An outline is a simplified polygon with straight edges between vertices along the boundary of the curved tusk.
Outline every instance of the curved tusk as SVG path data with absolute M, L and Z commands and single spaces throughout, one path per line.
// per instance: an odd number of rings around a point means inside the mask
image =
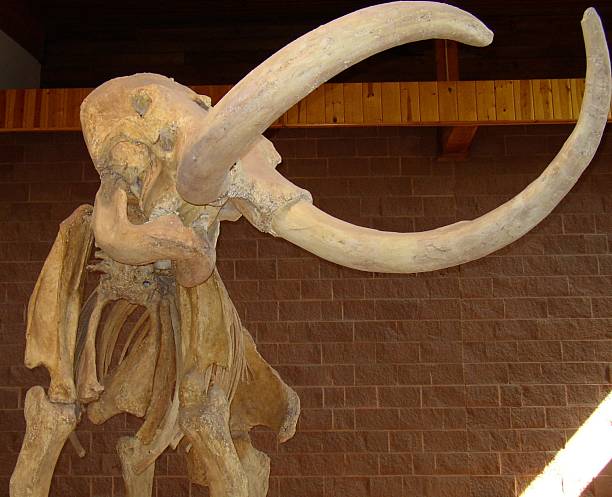
M 475 17 L 455 7 L 441 3 L 404 1 L 388 3 L 363 9 L 337 19 L 310 32 L 291 43 L 270 57 L 241 80 L 210 112 L 201 130 L 185 146 L 185 153 L 178 168 L 177 190 L 187 202 L 202 205 L 214 201 L 225 192 L 227 172 L 252 144 L 254 140 L 282 114 L 320 85 L 345 69 L 374 54 L 401 44 L 435 38 L 445 38 L 476 46 L 489 45 L 494 34 Z
M 481 258 L 509 244 L 524 235 L 548 215 L 570 190 L 593 158 L 605 127 L 610 106 L 610 64 L 605 35 L 600 19 L 594 9 L 587 9 L 582 21 L 587 57 L 586 88 L 579 119 L 572 133 L 546 170 L 521 193 L 496 209 L 474 220 L 461 222 L 426 232 L 404 234 L 380 231 L 356 226 L 332 217 L 303 200 L 277 212 L 272 221 L 272 229 L 275 234 L 323 258 L 341 265 L 362 270 L 397 273 L 423 272 L 441 269 Z

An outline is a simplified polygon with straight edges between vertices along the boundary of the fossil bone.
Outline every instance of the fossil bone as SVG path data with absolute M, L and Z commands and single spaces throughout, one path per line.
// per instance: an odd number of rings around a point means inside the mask
M 422 233 L 387 233 L 358 227 L 333 218 L 313 206 L 311 194 L 288 181 L 274 170 L 281 158 L 271 143 L 259 134 L 283 112 L 325 80 L 366 56 L 407 41 L 443 36 L 476 45 L 489 44 L 492 35 L 477 19 L 451 6 L 429 2 L 395 2 L 358 11 L 313 31 L 287 46 L 250 73 L 217 104 L 161 75 L 143 74 L 111 80 L 92 92 L 82 104 L 81 117 L 86 144 L 102 182 L 93 207 L 82 207 L 64 222 L 39 279 L 29 305 L 26 359 L 27 366 L 45 365 L 52 375 L 48 399 L 40 386 L 30 390 L 26 398 L 27 433 L 11 483 L 11 497 L 45 497 L 60 449 L 74 429 L 83 403 L 96 423 L 122 411 L 145 418 L 135 436 L 122 438 L 117 446 L 128 497 L 150 497 L 156 461 L 167 448 L 185 450 L 192 481 L 209 486 L 212 497 L 263 497 L 268 490 L 269 458 L 252 446 L 249 432 L 258 424 L 274 429 L 281 444 L 294 435 L 300 408 L 298 396 L 260 355 L 243 326 L 215 267 L 215 248 L 222 221 L 234 221 L 242 215 L 257 229 L 286 239 L 319 256 L 345 266 L 371 271 L 416 272 L 438 269 L 477 259 L 514 241 L 540 222 L 563 198 L 593 157 L 602 133 L 610 103 L 610 63 L 601 22 L 591 8 L 582 20 L 587 54 L 586 90 L 578 123 L 562 149 L 543 174 L 516 197 L 483 217 Z M 89 269 L 100 274 L 98 285 L 83 306 L 81 302 L 83 276 L 92 243 L 92 233 L 99 250 Z
M 52 477 L 61 450 L 66 440 L 77 424 L 77 412 L 75 404 L 63 403 L 56 403 L 49 400 L 41 386 L 33 386 L 26 395 L 24 412 L 27 426 L 25 435 L 17 463 L 10 482 L 10 496 L 15 497 L 47 497 Z
M 29 369 L 43 364 L 49 371 L 51 380 L 49 390 L 49 398 L 55 402 L 75 402 L 76 394 L 73 373 L 76 336 L 81 304 L 84 279 L 83 275 L 92 244 L 93 238 L 90 222 L 92 207 L 86 205 L 80 207 L 60 225 L 59 232 L 35 286 L 28 306 L 26 340 L 25 364 Z

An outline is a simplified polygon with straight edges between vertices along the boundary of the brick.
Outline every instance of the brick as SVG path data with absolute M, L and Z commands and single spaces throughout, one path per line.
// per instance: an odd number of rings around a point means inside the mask
M 564 295 L 568 295 L 568 282 L 566 276 L 548 276 L 546 277 L 500 277 L 492 279 L 493 289 L 493 294 L 497 297 L 543 297 Z
M 499 455 L 494 453 L 477 453 L 471 452 L 467 454 L 468 456 L 468 471 L 470 475 L 495 475 L 500 473 L 500 466 Z
M 246 261 L 237 260 L 235 263 L 236 271 L 236 279 L 257 279 L 261 280 L 272 279 L 276 279 L 277 275 L 276 261 L 271 259 L 269 260 L 264 260 L 260 259 L 255 261 L 250 260 Z
M 519 407 L 511 409 L 512 428 L 540 428 L 545 426 L 545 409 L 542 407 Z
M 575 429 L 581 426 L 592 412 L 592 409 L 588 407 L 574 406 L 570 406 L 566 407 L 546 407 L 546 426 L 550 428 L 566 428 Z
M 283 301 L 278 303 L 279 320 L 284 321 L 313 321 L 322 319 L 322 310 L 321 303 L 317 301 Z
M 557 451 L 563 448 L 566 442 L 565 432 L 562 430 L 532 430 L 525 430 L 520 432 L 521 445 L 522 451 Z
M 524 385 L 522 388 L 522 402 L 524 406 L 561 406 L 567 404 L 565 385 Z
M 436 452 L 459 452 L 467 450 L 467 432 L 462 430 L 460 431 L 427 431 L 423 432 L 423 442 L 425 451 Z
M 433 387 L 423 387 L 423 407 L 440 407 L 463 406 L 466 404 L 466 397 L 465 388 L 460 386 L 437 386 Z
M 419 475 L 434 475 L 436 471 L 435 464 L 435 453 L 413 453 L 413 460 L 414 474 Z
M 365 297 L 364 282 L 359 280 L 335 280 L 331 282 L 333 298 L 338 300 L 351 299 L 361 299 Z
M 557 318 L 582 318 L 591 317 L 591 299 L 584 297 L 580 298 L 548 298 L 548 311 L 550 316 Z M 608 314 L 612 316 L 612 312 Z M 595 312 L 596 317 L 598 312 Z M 599 317 L 606 317 L 604 316 L 598 316 Z
M 566 390 L 568 405 L 584 405 L 595 406 L 601 401 L 600 390 L 597 385 L 566 385 Z
M 598 274 L 598 269 L 597 258 L 593 256 L 575 256 L 565 255 L 563 256 L 528 256 L 523 258 L 524 264 L 525 274 L 535 276 L 543 276 L 564 274 L 569 275 L 594 275 Z
M 518 342 L 518 360 L 528 362 L 539 362 L 560 361 L 562 356 L 561 347 L 561 343 L 554 341 L 530 341 L 526 342 Z
M 343 318 L 346 320 L 373 320 L 377 318 L 377 310 L 375 301 L 359 300 L 343 300 L 342 305 Z
M 463 354 L 461 343 L 444 341 L 438 342 L 437 341 L 431 342 L 429 341 L 420 343 L 420 361 L 430 363 L 461 363 Z
M 418 302 L 415 300 L 377 300 L 374 307 L 376 320 L 391 320 L 395 319 L 399 320 L 406 319 L 415 319 L 418 311 Z
M 353 477 L 336 478 L 332 478 L 326 481 L 325 486 L 326 497 L 341 497 L 347 495 L 353 495 L 356 497 L 369 497 L 369 483 L 367 478 L 352 476 Z M 347 473 L 351 475 L 355 473 Z
M 367 158 L 357 157 L 331 157 L 328 159 L 329 169 L 329 175 L 331 176 L 344 178 L 351 177 L 370 176 L 370 165 L 371 161 Z
M 511 451 L 520 451 L 520 439 L 516 430 L 495 430 L 490 432 L 489 431 L 490 439 L 490 447 L 492 451 L 500 451 L 504 452 Z
M 375 348 L 370 344 L 363 342 L 355 342 L 353 343 L 327 343 L 323 344 L 323 362 L 331 364 L 354 364 L 375 363 Z
M 278 346 L 278 362 L 282 364 L 318 364 L 322 362 L 322 357 L 321 346 L 318 344 L 282 344 Z
M 545 452 L 521 452 L 519 453 L 504 453 L 500 454 L 501 466 L 501 470 L 502 474 L 516 475 L 523 474 L 536 475 L 540 473 L 552 458 L 552 454 Z
M 478 384 L 503 384 L 509 382 L 509 376 L 508 365 L 499 363 L 493 364 L 465 364 L 465 377 L 466 383 L 471 385 Z
M 364 281 L 365 291 L 366 298 L 384 298 L 401 299 L 425 297 L 429 297 L 430 293 L 426 280 L 415 278 L 394 279 L 396 278 L 382 278 L 380 279 L 372 279 Z
M 394 365 L 382 364 L 364 364 L 355 369 L 355 381 L 357 385 L 393 385 L 397 383 L 397 369 Z
M 402 476 L 391 476 L 389 477 L 378 477 L 370 478 L 370 495 L 367 497 L 384 497 L 402 495 L 403 487 Z
M 391 454 L 380 454 L 380 471 L 381 475 L 401 475 L 412 473 L 412 454 L 408 453 L 395 453 Z
M 301 298 L 300 281 L 294 280 L 261 280 L 259 284 L 258 294 L 259 300 L 297 300 Z
M 399 386 L 395 386 L 393 387 L 378 387 L 378 395 L 379 405 L 384 408 L 389 407 L 421 407 L 421 396 L 420 389 L 415 387 Z
M 360 430 L 401 429 L 399 410 L 392 408 L 386 408 L 384 409 L 359 409 L 355 411 L 355 418 L 356 428 Z
M 612 292 L 612 276 L 576 276 L 569 278 L 569 291 L 571 295 L 592 296 L 609 296 Z
M 319 157 L 339 157 L 354 156 L 356 149 L 355 140 L 346 138 L 338 139 L 335 138 L 331 139 L 320 139 L 317 144 L 318 148 L 317 153 Z
M 431 383 L 435 385 L 448 385 L 463 384 L 465 380 L 464 371 L 461 364 L 443 364 L 430 366 Z
M 432 383 L 431 371 L 429 367 L 422 365 L 401 365 L 397 367 L 398 384 L 403 385 L 426 385 Z
M 488 497 L 510 497 L 515 495 L 515 485 L 513 477 L 505 477 L 480 476 L 470 478 L 470 497 L 478 497 L 486 495 Z
M 282 478 L 280 481 L 280 489 L 281 495 L 291 495 L 295 497 L 326 497 L 325 490 L 325 480 L 317 477 L 306 478 L 302 477 L 300 478 Z
M 391 363 L 395 364 L 414 363 L 419 361 L 419 346 L 417 343 L 407 342 L 396 342 L 394 343 L 388 342 L 376 344 L 376 362 L 388 364 Z
M 493 296 L 493 287 L 491 278 L 463 278 L 459 279 L 460 293 L 461 298 L 485 298 Z
M 444 453 L 436 455 L 436 473 L 446 475 L 463 475 L 468 473 L 468 453 Z
M 599 297 L 592 299 L 592 312 L 594 317 L 612 317 L 612 297 Z M 591 315 L 586 313 L 586 309 L 584 315 L 580 317 L 587 317 Z
M 388 141 L 386 137 L 379 137 L 375 138 L 363 138 L 356 141 L 356 156 L 379 156 L 388 156 L 389 150 Z
M 498 386 L 466 386 L 466 405 L 472 407 L 495 407 L 500 405 L 500 395 Z
M 439 430 L 444 428 L 444 413 L 442 409 L 434 409 L 424 408 L 420 409 L 410 408 L 400 409 L 400 424 L 402 429 L 411 430 L 419 429 L 420 430 Z
M 473 429 L 499 429 L 510 428 L 511 422 L 510 409 L 506 408 L 475 408 L 467 408 L 467 418 L 468 428 Z
M 352 323 L 340 322 L 320 321 L 322 322 L 293 322 L 288 324 L 288 331 L 291 342 L 349 342 L 353 341 L 353 327 Z

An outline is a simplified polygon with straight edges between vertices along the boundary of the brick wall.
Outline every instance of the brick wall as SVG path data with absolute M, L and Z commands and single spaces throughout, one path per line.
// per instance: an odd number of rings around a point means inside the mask
M 218 249 L 220 270 L 240 313 L 262 353 L 301 397 L 303 409 L 296 437 L 281 447 L 268 432 L 257 432 L 256 443 L 272 456 L 271 497 L 298 497 L 506 497 L 518 495 L 609 391 L 612 350 L 612 258 L 609 239 L 612 232 L 612 132 L 586 176 L 554 213 L 524 239 L 486 259 L 436 273 L 403 276 L 362 273 L 324 262 L 282 241 L 263 235 L 243 222 L 225 223 Z M 281 172 L 311 191 L 319 207 L 352 222 L 387 230 L 422 230 L 485 213 L 519 191 L 542 170 L 569 132 L 569 127 L 531 127 L 481 128 L 468 163 L 436 162 L 434 129 L 279 130 L 271 136 L 285 160 Z M 22 405 L 26 389 L 48 380 L 43 370 L 28 371 L 22 364 L 24 341 L 24 306 L 61 221 L 80 203 L 92 202 L 98 180 L 78 134 L 0 135 L 0 495 L 7 495 L 8 482 L 23 435 Z M 78 433 L 89 454 L 81 460 L 68 445 L 60 457 L 52 490 L 54 497 L 123 496 L 115 440 L 138 427 L 137 419 L 119 415 L 100 428 L 84 422 Z M 206 492 L 188 484 L 181 455 L 166 453 L 157 464 L 157 497 L 201 496 Z M 600 477 L 585 495 L 612 496 L 612 470 L 609 477 Z

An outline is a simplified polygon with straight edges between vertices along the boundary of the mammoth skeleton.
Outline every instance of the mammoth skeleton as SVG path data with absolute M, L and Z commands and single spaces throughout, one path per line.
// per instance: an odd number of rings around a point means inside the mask
M 184 450 L 191 480 L 209 486 L 214 497 L 263 497 L 267 492 L 270 459 L 251 445 L 249 431 L 258 424 L 274 429 L 281 443 L 293 436 L 299 412 L 299 397 L 260 356 L 233 305 L 215 268 L 215 248 L 221 221 L 235 221 L 242 215 L 259 230 L 289 241 L 318 256 L 341 265 L 367 271 L 409 273 L 436 270 L 478 259 L 518 239 L 546 217 L 570 190 L 593 157 L 603 133 L 610 104 L 610 64 L 604 33 L 598 16 L 591 8 L 584 15 L 583 28 L 587 57 L 586 88 L 579 120 L 570 136 L 548 168 L 520 194 L 482 217 L 419 233 L 391 233 L 355 226 L 334 218 L 314 207 L 309 192 L 297 187 L 274 170 L 281 158 L 262 133 L 284 112 L 329 78 L 372 54 L 403 43 L 433 38 L 450 39 L 480 47 L 492 42 L 492 34 L 478 19 L 450 5 L 428 2 L 394 2 L 357 11 L 314 30 L 280 50 L 245 77 L 213 108 L 210 99 L 160 75 L 142 74 L 110 80 L 92 92 L 81 105 L 81 121 L 87 147 L 102 181 L 93 206 L 80 206 L 62 225 L 33 291 L 28 308 L 26 366 L 46 366 L 51 376 L 47 394 L 39 385 L 28 390 L 25 403 L 26 435 L 10 484 L 11 497 L 46 497 L 59 453 L 68 438 L 79 448 L 74 430 L 83 415 L 98 424 L 123 411 L 144 419 L 136 435 L 122 438 L 117 445 L 128 497 L 150 497 L 156 459 L 169 447 Z M 86 270 L 100 273 L 98 285 L 87 298 L 83 297 Z M 96 260 L 88 266 L 94 244 Z

